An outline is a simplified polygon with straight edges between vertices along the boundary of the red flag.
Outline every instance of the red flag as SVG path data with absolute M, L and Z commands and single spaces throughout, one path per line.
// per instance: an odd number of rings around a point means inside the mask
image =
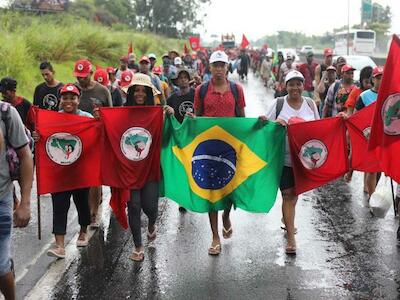
M 343 119 L 339 117 L 325 119 L 294 124 L 288 126 L 288 136 L 295 180 L 295 187 L 297 195 L 325 184 L 342 176 L 348 171 L 349 167 L 347 153 L 345 125 Z
M 184 44 L 184 53 L 185 55 L 189 54 L 189 51 L 186 44 Z
M 131 41 L 128 47 L 128 57 L 132 52 L 133 54 L 133 46 L 132 41 Z
M 400 170 L 398 162 L 398 155 L 400 152 L 400 39 L 394 34 L 385 67 L 377 99 L 376 104 L 369 143 L 369 149 L 375 149 L 379 161 L 383 171 L 395 181 L 400 182 Z
M 163 115 L 161 107 L 151 106 L 147 107 L 132 107 L 110 108 L 100 108 L 101 119 L 104 125 L 105 135 L 104 141 L 102 149 L 103 157 L 107 158 L 102 165 L 102 172 L 103 184 L 114 187 L 133 189 L 139 189 L 143 187 L 147 181 L 160 180 L 160 153 Z
M 37 109 L 36 116 L 36 129 L 40 135 L 40 139 L 36 145 L 36 155 L 37 189 L 39 195 L 56 192 L 101 185 L 100 167 L 101 157 L 100 147 L 102 139 L 102 126 L 100 122 L 92 118 L 85 117 L 69 114 Z
M 375 152 L 376 151 L 368 150 L 368 142 L 370 134 L 371 129 L 371 125 L 375 108 L 376 102 L 357 112 L 348 119 L 346 123 L 346 126 L 350 136 L 351 146 L 351 169 L 366 172 L 377 172 L 381 171 L 378 159 Z
M 102 165 L 102 180 L 103 184 L 113 187 L 110 204 L 120 224 L 126 229 L 128 225 L 125 209 L 127 201 L 129 201 L 130 189 L 141 189 L 148 181 L 159 181 L 161 176 L 160 171 L 160 156 L 163 116 L 162 107 L 149 106 L 147 107 L 103 108 L 100 109 L 101 119 L 104 125 L 105 138 L 102 147 L 102 155 L 107 158 Z
M 245 35 L 243 33 L 242 37 L 241 48 L 245 48 L 250 44 Z
M 189 43 L 192 50 L 195 51 L 199 50 L 201 48 L 200 43 L 200 37 L 198 36 L 190 36 L 189 39 Z

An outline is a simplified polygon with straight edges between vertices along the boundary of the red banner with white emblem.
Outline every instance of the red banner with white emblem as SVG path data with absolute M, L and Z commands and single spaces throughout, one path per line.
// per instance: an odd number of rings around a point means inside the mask
M 372 121 L 375 108 L 376 102 L 352 115 L 346 122 L 346 126 L 349 134 L 351 146 L 351 169 L 360 171 L 365 172 L 377 172 L 382 171 L 377 157 L 375 151 L 368 150 L 368 143 L 370 135 Z
M 375 149 L 383 171 L 389 176 L 397 182 L 400 182 L 400 169 L 398 163 L 398 156 L 400 152 L 400 39 L 394 34 L 393 38 L 383 74 L 380 88 L 378 94 L 369 143 L 369 149 Z
M 295 180 L 295 189 L 297 195 L 321 186 L 344 175 L 349 169 L 348 157 L 346 139 L 346 130 L 344 120 L 338 117 L 319 120 L 293 124 L 288 126 L 288 135 L 293 169 Z
M 37 190 L 39 195 L 101 185 L 100 166 L 100 160 L 101 160 L 99 148 L 101 144 L 102 136 L 101 123 L 93 118 L 84 117 L 66 113 L 62 113 L 39 109 L 36 109 L 36 131 L 40 134 L 40 139 L 35 145 L 36 172 L 37 174 Z

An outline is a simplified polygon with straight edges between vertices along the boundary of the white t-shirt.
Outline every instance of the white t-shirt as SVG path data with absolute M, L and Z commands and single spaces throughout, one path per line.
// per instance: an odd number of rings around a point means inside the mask
M 283 106 L 281 111 L 279 114 L 278 119 L 283 119 L 287 124 L 291 118 L 294 117 L 300 118 L 306 121 L 310 121 L 319 119 L 319 115 L 318 110 L 314 102 L 310 99 L 313 104 L 313 108 L 310 107 L 306 99 L 302 96 L 303 100 L 301 107 L 297 110 L 291 107 L 287 102 L 287 96 L 285 96 Z M 266 117 L 271 121 L 276 121 L 276 111 L 277 99 L 275 99 L 268 108 L 266 113 Z M 286 135 L 285 158 L 284 165 L 290 167 L 292 166 L 291 160 L 288 139 Z

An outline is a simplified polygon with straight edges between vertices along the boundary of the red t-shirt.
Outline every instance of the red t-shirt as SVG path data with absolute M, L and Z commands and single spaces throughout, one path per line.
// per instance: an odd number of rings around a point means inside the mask
M 358 87 L 355 87 L 350 93 L 346 101 L 344 106 L 347 108 L 347 107 L 351 107 L 354 108 L 357 101 L 360 95 L 363 91 L 363 90 Z
M 203 106 L 204 106 L 202 110 L 203 112 L 202 116 L 209 117 L 235 117 L 235 97 L 231 91 L 229 82 L 227 80 L 228 89 L 223 93 L 214 90 L 213 80 L 211 80 L 209 84 L 207 92 L 204 98 Z M 238 92 L 238 108 L 245 108 L 245 102 L 243 88 L 238 84 L 236 84 Z M 195 92 L 194 103 L 195 110 L 200 110 L 202 105 L 200 98 L 200 91 L 201 85 L 196 88 Z
M 314 91 L 313 82 L 315 75 L 315 70 L 318 64 L 317 64 L 313 62 L 312 63 L 311 65 L 308 65 L 308 63 L 301 64 L 298 68 L 299 70 L 303 75 L 305 79 L 304 84 L 304 90 L 307 91 Z

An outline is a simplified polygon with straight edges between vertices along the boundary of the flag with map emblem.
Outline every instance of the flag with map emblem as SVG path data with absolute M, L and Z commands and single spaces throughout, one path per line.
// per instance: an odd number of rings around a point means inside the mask
M 231 202 L 234 206 L 252 212 L 268 212 L 274 204 L 282 170 L 285 142 L 285 129 L 281 126 L 271 122 L 262 125 L 257 119 L 247 118 L 186 118 L 181 125 L 172 115 L 165 119 L 163 138 L 161 160 L 163 175 L 162 194 L 189 210 L 197 212 L 206 212 L 226 209 Z

